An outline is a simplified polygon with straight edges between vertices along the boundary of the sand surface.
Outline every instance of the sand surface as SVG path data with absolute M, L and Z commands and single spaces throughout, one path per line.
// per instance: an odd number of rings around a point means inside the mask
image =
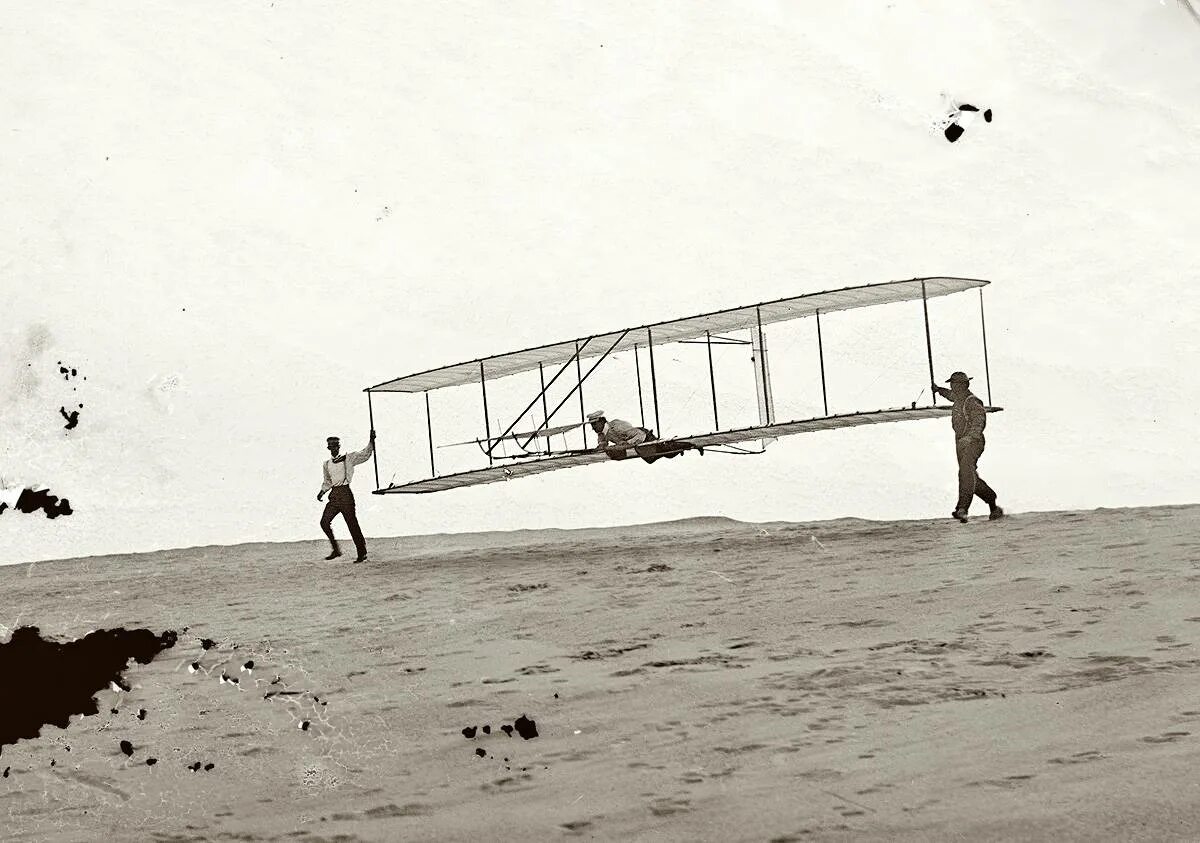
M 1016 515 L 1004 521 L 744 525 L 717 519 L 625 529 L 373 541 L 368 565 L 322 562 L 322 543 L 217 547 L 0 568 L 0 641 L 22 624 L 71 639 L 103 626 L 178 630 L 180 642 L 148 665 L 129 668 L 130 693 L 102 692 L 101 713 L 3 749 L 0 759 L 0 835 L 14 840 L 536 840 L 571 839 L 734 840 L 1200 840 L 1200 600 L 1200 507 Z M 499 730 L 523 715 L 537 723 L 531 740 Z M 35 677 L 4 677 L 2 694 L 19 694 Z

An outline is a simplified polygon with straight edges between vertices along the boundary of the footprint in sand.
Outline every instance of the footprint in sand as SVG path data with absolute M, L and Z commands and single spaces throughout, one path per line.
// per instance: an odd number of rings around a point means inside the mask
M 1047 763 L 1063 765 L 1070 765 L 1084 763 L 1101 760 L 1105 758 L 1099 751 L 1086 751 L 1074 754 L 1068 757 L 1058 757 L 1049 759 Z
M 656 816 L 669 816 L 674 814 L 686 812 L 690 810 L 690 800 L 682 797 L 659 797 L 650 806 L 650 811 Z

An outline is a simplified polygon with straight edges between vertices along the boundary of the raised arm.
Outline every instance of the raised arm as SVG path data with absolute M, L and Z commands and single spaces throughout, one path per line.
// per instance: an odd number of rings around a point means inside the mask
M 364 463 L 372 456 L 373 452 L 375 437 L 374 431 L 372 429 L 367 447 L 360 451 L 351 453 L 347 455 L 347 460 L 354 465 L 358 465 Z
M 948 400 L 953 400 L 951 390 L 931 383 L 931 387 L 934 393 Z

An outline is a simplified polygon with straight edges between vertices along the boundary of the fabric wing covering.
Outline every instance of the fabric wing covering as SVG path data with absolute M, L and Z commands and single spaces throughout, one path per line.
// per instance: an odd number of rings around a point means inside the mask
M 839 415 L 684 437 L 671 437 L 676 441 L 687 442 L 704 448 L 765 438 L 882 423 L 947 417 L 951 411 L 950 406 L 934 406 L 883 410 Z M 410 493 L 426 493 L 504 481 L 604 461 L 628 466 L 629 460 L 611 461 L 602 451 L 535 458 L 520 462 L 422 480 L 378 490 L 375 494 Z M 1002 411 L 997 407 L 987 407 L 989 413 Z M 695 455 L 688 451 L 689 459 Z
M 939 297 L 986 285 L 988 281 L 950 277 L 933 277 L 883 283 L 810 294 L 700 315 L 561 342 L 453 365 L 388 381 L 369 388 L 369 392 L 397 392 L 414 393 L 480 382 L 481 371 L 488 380 L 535 369 L 539 366 L 561 365 L 572 359 L 578 347 L 582 347 L 581 360 L 593 359 L 608 352 L 617 353 L 638 347 L 645 348 L 651 337 L 655 346 L 673 342 L 757 327 L 759 323 L 766 325 L 814 315 L 877 305 Z

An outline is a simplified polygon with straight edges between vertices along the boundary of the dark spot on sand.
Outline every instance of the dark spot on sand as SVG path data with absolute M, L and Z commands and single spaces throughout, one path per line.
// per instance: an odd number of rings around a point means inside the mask
M 503 731 L 510 737 L 512 736 L 513 728 L 512 726 L 505 724 L 500 727 L 502 731 Z
M 10 774 L 10 767 L 6 767 L 3 772 L 2 777 L 4 778 L 8 778 Z
M 476 734 L 476 728 L 477 727 L 473 726 L 462 728 L 462 733 L 467 739 L 471 739 L 475 738 Z
M 198 761 L 188 766 L 188 770 L 189 769 L 194 772 L 199 771 L 201 767 L 201 763 Z
M 144 721 L 147 713 L 146 709 L 140 709 L 137 715 L 137 719 Z
M 147 766 L 154 766 L 157 762 L 157 758 L 147 758 L 145 762 Z
M 122 740 L 119 745 L 121 752 L 128 756 L 132 756 L 134 749 L 130 741 L 126 740 Z
M 482 748 L 477 748 L 475 751 L 475 755 L 482 758 L 486 756 L 486 751 Z
M 215 768 L 215 764 L 210 762 L 205 765 L 204 768 L 205 771 L 210 771 Z
M 489 734 L 491 733 L 491 729 L 490 725 L 483 725 L 482 730 L 485 734 Z
M 174 646 L 177 637 L 171 630 L 158 635 L 147 629 L 128 630 L 124 629 L 97 630 L 77 640 L 61 643 L 41 638 L 39 628 L 26 626 L 16 629 L 9 641 L 0 645 L 0 677 L 24 680 L 21 694 L 8 695 L 0 721 L 0 746 L 38 737 L 45 725 L 67 729 L 72 715 L 93 716 L 100 711 L 95 694 L 115 683 L 123 684 L 121 675 L 128 667 L 131 659 L 147 665 L 163 650 Z
M 300 723 L 299 728 L 303 731 L 307 731 L 310 727 L 310 721 L 305 720 Z
M 203 638 L 200 643 L 203 649 L 207 650 L 211 649 L 216 646 L 216 642 L 211 639 Z

